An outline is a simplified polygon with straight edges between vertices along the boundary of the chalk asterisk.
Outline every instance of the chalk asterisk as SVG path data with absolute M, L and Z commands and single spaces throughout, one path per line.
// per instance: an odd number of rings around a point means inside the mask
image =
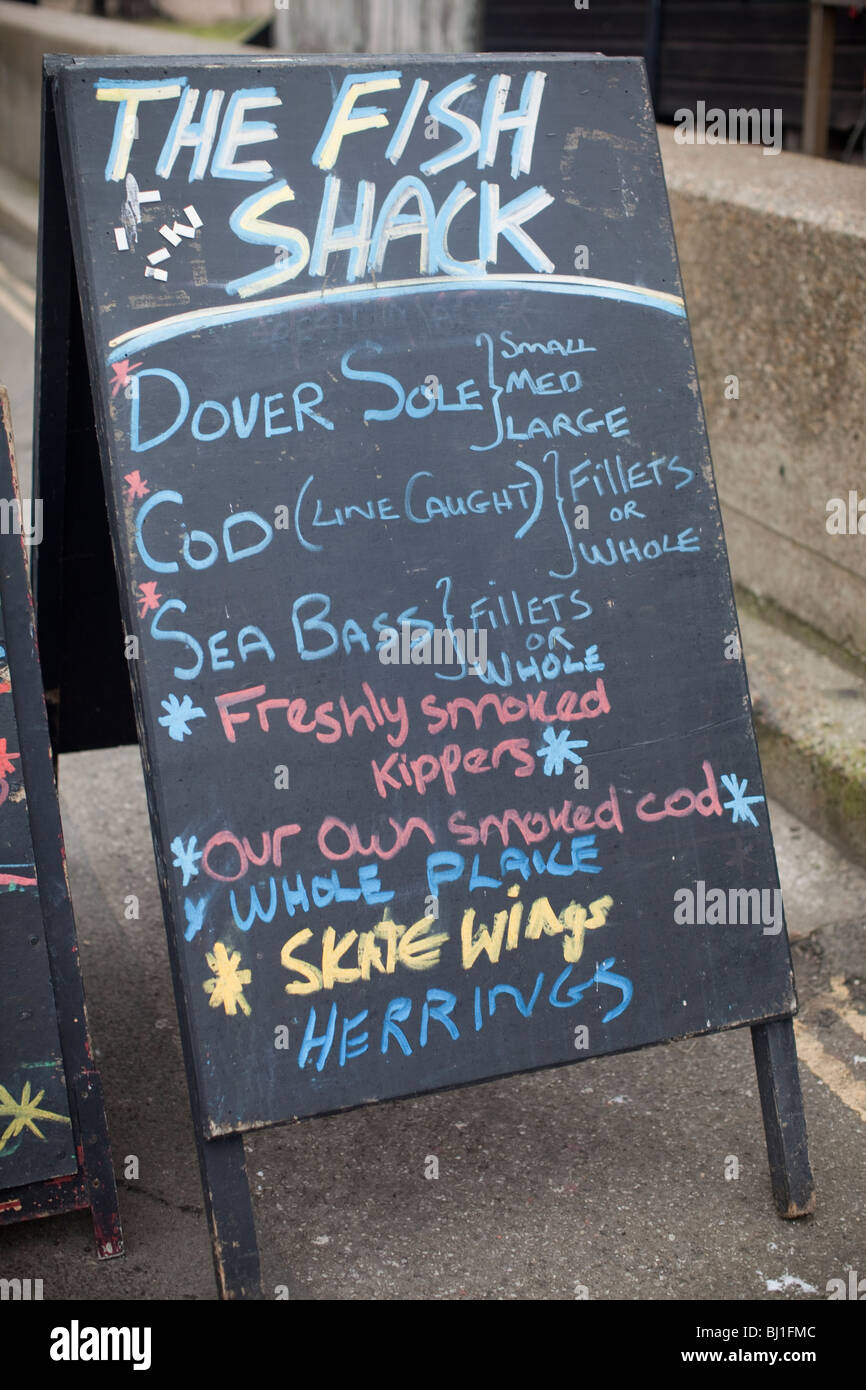
M 197 864 L 202 857 L 202 852 L 197 849 L 197 836 L 192 836 L 185 844 L 180 836 L 176 836 L 171 843 L 170 847 L 176 856 L 173 862 L 173 866 L 183 871 L 183 886 L 187 887 L 192 878 L 199 875 Z
M 127 500 L 142 499 L 149 494 L 150 490 L 145 480 L 141 479 L 140 470 L 135 470 L 124 476 L 124 480 L 128 487 Z M 128 385 L 132 378 L 128 378 L 125 382 L 118 382 L 117 385 Z M 141 362 L 134 365 L 141 366 Z M 112 394 L 116 393 L 116 387 Z
M 238 1005 L 246 1016 L 251 1015 L 251 1007 L 243 993 L 243 987 L 251 982 L 251 970 L 239 968 L 242 957 L 239 951 L 234 951 L 230 956 L 224 943 L 217 942 L 212 953 L 206 952 L 205 959 L 215 978 L 208 978 L 203 983 L 203 988 L 210 996 L 210 1006 L 214 1008 L 223 1007 L 227 1015 L 236 1016 Z
M 158 722 L 167 728 L 170 737 L 176 741 L 182 741 L 185 736 L 191 733 L 188 724 L 191 719 L 205 717 L 204 712 L 201 708 L 194 706 L 189 695 L 185 695 L 181 703 L 175 694 L 170 694 L 167 700 L 161 701 L 161 706 L 167 713 L 159 718 Z
M 566 761 L 576 765 L 583 761 L 576 749 L 588 747 L 587 741 L 570 738 L 571 731 L 567 728 L 556 734 L 552 728 L 546 728 L 543 735 L 544 746 L 536 750 L 536 756 L 544 758 L 543 772 L 547 776 L 563 773 Z
M 8 1140 L 16 1138 L 26 1128 L 41 1140 L 46 1137 L 35 1122 L 49 1120 L 68 1125 L 72 1123 L 68 1117 L 41 1108 L 40 1103 L 45 1093 L 44 1089 L 40 1090 L 31 1099 L 31 1085 L 29 1081 L 24 1084 L 20 1101 L 16 1101 L 14 1097 L 4 1086 L 0 1085 L 0 1117 L 10 1117 L 10 1122 L 0 1136 L 0 1154 L 5 1147 Z
M 759 823 L 751 809 L 751 804 L 763 802 L 765 798 L 759 795 L 747 796 L 748 778 L 740 779 L 734 774 L 722 774 L 720 780 L 727 791 L 731 793 L 733 800 L 723 803 L 724 808 L 732 811 L 732 822 L 747 821 L 756 827 Z
M 729 858 L 725 859 L 725 865 L 737 872 L 740 877 L 744 877 L 747 869 L 751 870 L 754 868 L 753 859 L 755 848 L 751 842 L 745 842 L 739 834 L 735 839 L 734 847 Z
M 158 609 L 162 595 L 156 592 L 158 581 L 148 581 L 137 584 L 140 594 L 137 600 L 139 607 L 139 616 L 143 619 L 148 611 L 154 611 Z
M 0 777 L 4 777 L 15 771 L 15 760 L 20 759 L 20 753 L 12 753 L 7 750 L 7 739 L 3 737 L 0 741 Z

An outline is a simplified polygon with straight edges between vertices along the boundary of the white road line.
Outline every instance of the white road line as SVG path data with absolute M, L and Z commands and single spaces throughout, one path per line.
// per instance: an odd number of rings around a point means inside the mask
M 798 1054 L 815 1076 L 829 1088 L 838 1098 L 866 1124 L 866 1084 L 854 1077 L 847 1067 L 827 1050 L 806 1025 L 795 1019 L 794 1024 Z
M 831 977 L 830 987 L 831 991 L 831 997 L 827 1002 L 845 1024 L 860 1037 L 866 1041 L 866 1017 L 850 1006 L 850 993 L 841 976 Z
M 6 312 L 23 328 L 35 339 L 35 323 L 33 313 L 26 308 L 0 285 L 0 307 Z

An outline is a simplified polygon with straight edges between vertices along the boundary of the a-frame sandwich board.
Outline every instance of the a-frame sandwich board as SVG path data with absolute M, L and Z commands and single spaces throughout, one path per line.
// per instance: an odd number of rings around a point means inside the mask
M 40 477 L 64 519 L 63 542 L 38 579 L 62 749 L 68 691 L 70 747 L 105 737 L 77 719 L 86 661 L 62 643 L 72 549 L 109 568 L 101 502 L 107 503 L 121 600 L 90 650 L 111 691 L 123 685 L 123 644 L 136 638 L 132 681 L 192 1104 L 221 1292 L 253 1297 L 258 1269 L 240 1140 L 245 1129 L 577 1059 L 575 1031 L 593 1056 L 731 1027 L 751 1026 L 776 1204 L 785 1217 L 811 1211 L 813 1192 L 793 1036 L 794 978 L 781 917 L 735 931 L 673 916 L 682 885 L 771 897 L 779 891 L 727 561 L 643 65 L 588 56 L 446 58 L 214 60 L 59 60 L 48 71 L 43 257 L 76 267 L 88 361 L 87 443 L 73 488 L 63 474 L 70 418 L 53 422 L 60 448 L 39 448 Z M 402 613 L 452 634 L 456 595 L 472 632 L 488 625 L 492 666 L 432 673 L 391 646 Z M 494 749 L 443 744 L 462 716 L 438 681 L 455 681 L 481 740 L 486 709 L 504 726 Z M 426 991 L 395 943 L 409 931 L 435 972 Z M 478 187 L 434 183 L 447 165 L 477 156 Z M 598 790 L 579 798 L 557 776 L 584 761 Z M 356 228 L 336 227 L 341 184 L 356 190 Z M 462 149 L 430 153 L 440 125 L 464 132 Z M 580 392 L 582 409 L 541 411 L 538 398 Z M 523 928 L 510 873 L 536 896 Z M 352 104 L 371 91 L 398 94 L 389 110 Z M 298 225 L 265 224 L 264 213 L 283 201 Z M 358 946 L 357 964 L 334 968 L 337 934 L 345 952 Z M 231 161 L 258 138 L 270 160 Z M 477 215 L 474 232 L 447 229 L 467 207 Z M 325 769 L 310 732 L 341 752 Z M 129 707 L 118 693 L 106 714 L 117 730 Z M 83 532 L 70 518 L 80 496 L 91 496 Z M 276 872 L 292 836 L 292 883 Z M 480 851 L 493 833 L 504 853 L 482 863 Z M 542 109 L 545 141 L 523 138 Z M 291 783 L 277 753 L 292 738 Z M 517 228 L 540 214 L 535 243 Z M 275 120 L 243 123 L 258 104 Z M 417 170 L 397 189 L 394 164 Z M 554 356 L 555 372 L 528 362 L 536 355 Z M 227 649 L 228 621 L 247 635 Z M 477 916 L 501 936 L 474 936 Z M 203 657 L 184 666 L 176 643 Z M 85 382 L 78 331 L 74 372 Z M 218 857 L 230 843 L 242 867 Z
M 37 501 L 19 498 L 9 397 L 0 386 L 0 493 L 5 507 L 0 539 L 0 952 L 0 1225 L 87 1208 L 91 1213 L 98 1257 L 112 1258 L 124 1253 L 116 1189 L 99 1075 L 89 1033 L 41 677 L 24 542 L 39 544 L 43 517 Z

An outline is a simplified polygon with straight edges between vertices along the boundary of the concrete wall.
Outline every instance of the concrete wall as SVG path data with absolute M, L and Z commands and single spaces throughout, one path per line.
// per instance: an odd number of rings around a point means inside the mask
M 210 25 L 221 20 L 245 20 L 250 23 L 257 18 L 269 19 L 274 11 L 274 0 L 159 0 L 159 7 L 162 13 L 173 18 L 198 25 Z M 109 6 L 113 0 L 108 0 Z
M 676 145 L 671 128 L 662 128 L 660 138 L 734 578 L 755 592 L 769 598 L 838 642 L 866 654 L 866 535 L 830 535 L 826 528 L 828 499 L 857 490 L 866 497 L 866 169 L 785 153 L 766 157 L 758 147 Z M 739 399 L 725 399 L 725 378 L 738 377 Z
M 467 52 L 477 48 L 481 6 L 476 0 L 379 0 L 290 0 L 284 8 L 276 7 L 284 28 L 280 46 L 296 52 L 361 52 L 382 53 Z
M 45 53 L 85 54 L 152 54 L 250 52 L 239 45 L 176 35 L 169 31 L 29 5 L 0 0 L 0 163 L 25 180 L 38 181 L 39 162 L 42 61 Z

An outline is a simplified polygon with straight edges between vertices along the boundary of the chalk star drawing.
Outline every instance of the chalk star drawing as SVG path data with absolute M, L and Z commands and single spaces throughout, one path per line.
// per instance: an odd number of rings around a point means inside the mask
M 727 791 L 731 793 L 733 800 L 723 803 L 724 808 L 732 811 L 732 822 L 747 821 L 757 827 L 758 822 L 751 809 L 751 804 L 762 802 L 766 799 L 760 795 L 745 796 L 748 785 L 748 778 L 740 779 L 734 774 L 722 774 L 720 780 Z
M 25 1128 L 29 1130 L 40 1139 L 46 1138 L 35 1122 L 48 1120 L 70 1125 L 70 1118 L 40 1108 L 40 1102 L 45 1093 L 44 1089 L 39 1091 L 31 1100 L 31 1086 L 29 1081 L 24 1084 L 20 1101 L 16 1101 L 6 1088 L 0 1084 L 0 1115 L 13 1117 L 0 1138 L 0 1153 L 2 1153 L 8 1140 L 16 1138 Z
M 238 1004 L 245 1015 L 250 1016 L 251 1008 L 243 993 L 243 986 L 251 982 L 251 973 L 250 969 L 238 970 L 241 959 L 240 952 L 234 951 L 230 957 L 224 944 L 219 942 L 214 945 L 213 953 L 207 952 L 205 957 L 208 965 L 216 978 L 203 980 L 203 988 L 210 996 L 210 1007 L 217 1008 L 222 1004 L 227 1015 L 236 1015 Z
M 145 481 L 141 477 L 139 470 L 135 470 L 124 476 L 124 481 L 128 484 L 127 501 L 131 501 L 138 498 L 143 498 L 149 494 L 150 490 Z
M 142 365 L 142 362 L 131 364 L 128 358 L 111 365 L 114 376 L 112 383 L 112 399 L 120 389 L 132 385 L 131 372 Z
M 137 600 L 139 607 L 139 616 L 143 619 L 148 611 L 157 609 L 162 598 L 161 594 L 156 593 L 156 588 L 158 581 L 148 581 L 137 584 L 140 594 Z
M 573 764 L 581 764 L 582 758 L 575 750 L 589 746 L 587 741 L 572 739 L 570 729 L 565 729 L 556 734 L 552 728 L 547 728 L 543 734 L 544 746 L 536 750 L 536 756 L 544 758 L 543 771 L 546 776 L 563 773 L 566 760 Z
M 185 844 L 180 836 L 176 836 L 169 846 L 176 856 L 172 866 L 182 870 L 183 874 L 183 886 L 187 887 L 192 878 L 198 876 L 199 872 L 197 864 L 202 857 L 202 852 L 197 849 L 197 836 L 192 836 Z
M 20 753 L 9 753 L 7 750 L 7 741 L 5 737 L 0 739 L 0 777 L 5 777 L 7 774 L 15 771 L 14 761 L 20 758 Z
M 182 742 L 184 737 L 192 733 L 187 724 L 192 719 L 205 717 L 204 711 L 200 708 L 194 706 L 189 695 L 185 695 L 181 703 L 175 694 L 170 694 L 167 700 L 160 701 L 162 708 L 166 710 L 166 714 L 159 717 L 158 722 L 167 728 L 169 735 L 173 740 Z

